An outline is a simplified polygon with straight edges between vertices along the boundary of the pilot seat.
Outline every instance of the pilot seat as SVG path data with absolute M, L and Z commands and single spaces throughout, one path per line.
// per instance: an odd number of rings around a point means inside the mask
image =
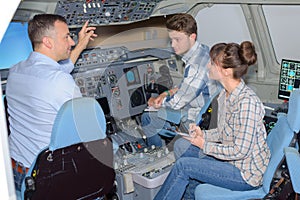
M 112 143 L 106 134 L 106 122 L 104 114 L 99 104 L 95 99 L 87 97 L 80 97 L 65 102 L 59 111 L 55 120 L 52 132 L 50 144 L 38 154 L 37 158 L 30 168 L 22 185 L 21 193 L 22 199 L 50 199 L 103 199 L 112 190 L 115 178 L 115 173 L 113 167 L 113 152 Z

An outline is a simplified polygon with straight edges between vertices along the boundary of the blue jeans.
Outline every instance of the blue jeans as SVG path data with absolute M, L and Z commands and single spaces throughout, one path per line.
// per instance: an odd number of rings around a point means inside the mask
M 167 129 L 171 128 L 171 124 L 168 122 L 162 119 L 157 116 L 157 112 L 144 112 L 141 117 L 141 122 L 144 133 L 146 135 L 147 139 L 147 145 L 149 146 L 154 145 L 158 147 L 162 147 L 162 140 L 158 133 L 159 133 L 159 130 L 163 129 Z
M 190 149 L 191 143 L 187 140 L 183 138 L 180 138 L 176 140 L 174 144 L 174 153 L 176 161 L 178 159 L 185 154 L 184 156 L 187 157 L 193 157 L 197 156 L 198 151 L 199 153 L 199 147 L 198 150 L 194 149 L 195 148 Z M 187 151 L 188 150 L 190 151 Z
M 240 170 L 230 163 L 218 160 L 210 156 L 204 155 L 198 147 L 191 145 L 187 150 L 176 162 L 164 183 L 159 191 L 153 200 L 180 200 L 183 196 L 187 199 L 194 199 L 194 191 L 197 184 L 206 183 L 230 189 L 239 190 L 241 191 L 246 190 L 254 189 L 255 188 L 245 182 L 241 175 Z
M 15 185 L 15 189 L 19 191 L 21 191 L 21 187 L 23 182 L 26 175 L 26 168 L 18 163 L 16 163 L 16 165 L 13 169 L 13 173 Z M 24 172 L 20 173 L 19 173 L 17 169 L 18 169 L 18 166 L 21 166 L 22 167 L 22 171 Z

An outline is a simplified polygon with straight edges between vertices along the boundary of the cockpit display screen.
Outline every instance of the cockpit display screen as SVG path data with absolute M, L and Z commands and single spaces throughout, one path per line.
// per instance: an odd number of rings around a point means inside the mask
M 278 97 L 279 99 L 288 100 L 290 96 L 290 93 L 295 89 L 299 89 L 300 81 L 300 61 L 282 59 L 281 66 L 280 74 L 279 85 Z
M 140 84 L 141 82 L 140 77 L 139 75 L 137 66 L 132 66 L 134 67 L 124 68 L 123 70 L 125 74 L 127 82 L 127 86 L 135 85 L 136 84 Z

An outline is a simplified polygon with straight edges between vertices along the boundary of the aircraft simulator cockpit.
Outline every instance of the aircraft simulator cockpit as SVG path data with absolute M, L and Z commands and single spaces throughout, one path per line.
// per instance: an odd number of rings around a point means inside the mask
M 258 62 L 250 68 L 244 80 L 254 90 L 264 103 L 266 110 L 266 126 L 269 132 L 276 122 L 278 113 L 282 112 L 287 113 L 289 97 L 292 91 L 299 88 L 300 80 L 299 32 L 300 4 L 297 0 L 286 1 L 268 0 L 249 0 L 231 1 L 207 0 L 203 1 L 189 0 L 137 0 L 50 0 L 46 1 L 30 0 L 23 0 L 12 5 L 12 11 L 2 26 L 5 27 L 0 45 L 0 69 L 2 89 L 2 94 L 5 95 L 5 86 L 9 68 L 14 64 L 27 58 L 32 49 L 27 33 L 28 20 L 36 14 L 43 13 L 52 13 L 61 15 L 66 18 L 73 40 L 77 41 L 77 35 L 84 23 L 88 20 L 90 26 L 95 26 L 98 37 L 89 43 L 88 48 L 81 53 L 71 74 L 84 97 L 91 97 L 97 100 L 104 112 L 106 121 L 107 135 L 112 139 L 114 147 L 114 169 L 116 173 L 114 189 L 110 195 L 111 199 L 128 200 L 152 200 L 162 185 L 174 163 L 175 159 L 172 147 L 173 141 L 167 141 L 164 147 L 146 146 L 147 139 L 141 127 L 141 115 L 148 108 L 147 101 L 153 95 L 157 95 L 180 84 L 184 71 L 184 64 L 180 57 L 173 52 L 165 25 L 167 19 L 175 13 L 188 13 L 194 16 L 197 21 L 199 42 L 210 46 L 219 42 L 234 42 L 239 43 L 244 40 L 249 40 L 254 42 L 258 55 Z

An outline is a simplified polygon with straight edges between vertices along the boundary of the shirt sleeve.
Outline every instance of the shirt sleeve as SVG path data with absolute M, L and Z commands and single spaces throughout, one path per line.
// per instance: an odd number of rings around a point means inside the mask
M 221 135 L 217 128 L 213 129 L 207 130 L 202 130 L 202 133 L 203 131 L 205 141 L 214 142 L 219 142 L 221 138 Z
M 219 159 L 226 160 L 236 160 L 241 159 L 247 156 L 252 146 L 255 142 L 256 128 L 255 130 L 257 118 L 260 112 L 259 109 L 261 109 L 255 102 L 251 101 L 251 98 L 244 98 L 242 102 L 240 102 L 239 107 L 236 109 L 231 110 L 231 114 L 226 117 L 226 122 L 222 131 L 222 142 L 218 143 L 209 141 L 205 141 L 203 150 L 205 154 L 211 155 Z
M 59 61 L 60 66 L 61 64 L 61 69 L 66 73 L 71 73 L 74 68 L 74 65 L 70 59 L 65 59 L 67 60 Z
M 206 70 L 202 70 L 198 68 L 200 67 L 190 65 L 185 67 L 188 68 L 188 72 L 186 77 L 184 77 L 180 85 L 179 86 L 178 90 L 172 97 L 166 98 L 163 104 L 163 106 L 173 108 L 171 109 L 178 110 L 182 108 L 188 104 L 194 99 L 202 92 L 205 92 L 205 89 L 207 85 L 207 81 Z

